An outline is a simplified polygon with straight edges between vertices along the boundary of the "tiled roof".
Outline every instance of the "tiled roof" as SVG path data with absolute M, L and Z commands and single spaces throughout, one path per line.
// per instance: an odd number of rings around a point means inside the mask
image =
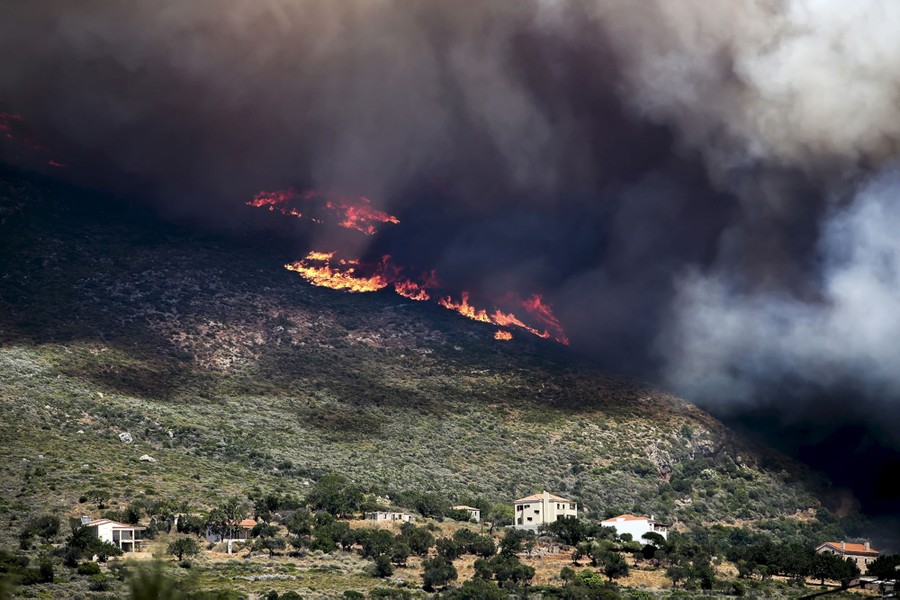
M 842 542 L 825 542 L 816 549 L 820 549 L 827 546 L 843 554 L 855 554 L 871 556 L 876 556 L 880 554 L 878 551 L 870 547 L 867 550 L 864 544 L 854 543 L 848 543 L 844 542 L 844 548 L 841 547 Z
M 514 501 L 515 503 L 530 502 L 538 502 L 543 500 L 543 492 L 538 494 L 533 494 L 533 495 L 518 499 Z M 550 493 L 549 498 L 551 501 L 560 502 L 571 503 L 572 501 L 568 499 L 558 496 L 551 494 Z
M 651 519 L 647 517 L 636 516 L 629 514 L 624 514 L 619 516 L 604 520 L 602 523 L 613 523 L 621 520 L 624 521 L 650 521 Z

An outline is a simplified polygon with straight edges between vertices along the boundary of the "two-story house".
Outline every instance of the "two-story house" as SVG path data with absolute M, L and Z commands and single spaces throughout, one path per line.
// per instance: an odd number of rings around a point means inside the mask
M 536 530 L 541 525 L 552 523 L 562 518 L 572 518 L 577 517 L 577 504 L 573 501 L 544 491 L 540 494 L 536 494 L 515 500 L 514 505 L 514 517 L 513 524 L 516 529 Z

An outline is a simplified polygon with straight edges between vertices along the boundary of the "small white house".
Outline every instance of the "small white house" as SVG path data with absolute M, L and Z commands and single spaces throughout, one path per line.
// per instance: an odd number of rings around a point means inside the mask
M 563 518 L 577 518 L 577 504 L 571 500 L 544 491 L 540 494 L 535 494 L 514 501 L 514 529 L 536 530 L 540 525 L 552 523 Z
M 470 515 L 469 519 L 479 524 L 480 520 L 480 509 L 473 507 L 465 505 L 458 505 L 451 507 L 455 510 L 467 511 Z
M 407 513 L 384 511 L 377 511 L 375 512 L 371 512 L 365 513 L 365 519 L 375 521 L 390 521 L 413 522 L 417 519 L 414 516 Z
M 142 538 L 142 532 L 147 528 L 138 526 L 125 524 L 104 518 L 92 520 L 82 518 L 83 525 L 90 530 L 93 535 L 103 541 L 111 543 L 115 545 L 124 552 L 136 552 L 141 550 Z
M 649 517 L 636 516 L 628 514 L 625 514 L 602 521 L 601 525 L 605 527 L 614 527 L 619 536 L 626 533 L 631 535 L 633 541 L 643 542 L 642 538 L 644 534 L 652 532 L 660 535 L 667 540 L 667 527 L 656 522 L 652 515 Z
M 210 543 L 218 543 L 224 541 L 240 541 L 250 539 L 250 534 L 252 530 L 258 523 L 252 519 L 245 519 L 230 525 L 234 525 L 231 535 L 227 534 L 223 536 L 221 533 L 215 532 L 207 526 L 206 535 L 206 540 Z

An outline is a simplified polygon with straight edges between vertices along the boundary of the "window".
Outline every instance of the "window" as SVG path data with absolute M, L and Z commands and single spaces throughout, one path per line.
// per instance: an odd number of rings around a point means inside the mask
M 540 514 L 540 510 L 536 509 L 534 510 L 534 514 Z
M 517 505 L 516 508 L 517 511 L 522 511 L 524 508 L 524 506 L 522 505 Z
M 570 510 L 576 510 L 576 505 L 575 503 L 571 503 L 569 506 Z
M 530 522 L 532 522 L 533 518 L 532 520 L 532 517 L 527 517 L 527 521 Z

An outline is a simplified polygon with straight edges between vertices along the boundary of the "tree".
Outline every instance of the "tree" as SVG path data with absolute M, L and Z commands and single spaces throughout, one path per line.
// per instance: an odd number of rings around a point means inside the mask
M 455 532 L 452 537 L 453 541 L 459 546 L 463 553 L 474 553 L 472 549 L 477 540 L 480 536 L 471 530 L 463 527 Z
M 395 537 L 390 531 L 381 529 L 368 530 L 366 536 L 361 540 L 362 552 L 363 557 L 374 558 L 389 555 L 393 547 Z
M 470 547 L 470 552 L 480 557 L 489 558 L 495 555 L 497 550 L 493 539 L 489 536 L 478 536 L 472 543 Z
M 290 533 L 300 536 L 311 536 L 313 527 L 313 518 L 312 514 L 305 510 L 298 510 L 293 512 L 284 524 Z
M 900 554 L 894 554 L 892 555 L 883 555 L 878 557 L 868 565 L 867 573 L 883 580 L 896 580 L 900 574 L 897 567 L 900 567 Z
M 125 523 L 134 525 L 138 524 L 144 513 L 143 507 L 138 502 L 131 502 L 122 514 L 122 518 Z
M 388 556 L 384 554 L 376 555 L 374 562 L 374 573 L 376 577 L 383 578 L 391 576 L 394 571 L 392 563 Z
M 390 553 L 391 561 L 395 564 L 400 566 L 405 565 L 411 552 L 409 546 L 399 538 L 396 538 Z
M 532 531 L 511 529 L 506 532 L 500 543 L 500 554 L 506 556 L 511 556 L 519 553 L 528 548 L 529 543 L 533 547 L 535 535 Z
M 512 506 L 505 504 L 493 504 L 487 512 L 485 517 L 491 524 L 490 533 L 494 532 L 495 527 L 501 527 L 513 525 L 514 514 L 515 512 Z
M 452 561 L 460 557 L 464 552 L 464 548 L 453 539 L 451 538 L 439 538 L 436 542 L 436 546 L 437 554 L 446 558 L 450 561 Z
M 364 499 L 361 490 L 352 484 L 345 478 L 336 474 L 329 474 L 321 478 L 310 491 L 306 501 L 313 510 L 321 510 L 337 517 L 347 516 L 358 511 Z
M 426 556 L 435 542 L 433 534 L 425 528 L 416 526 L 410 523 L 404 523 L 401 527 L 401 531 L 400 536 L 403 540 L 410 548 L 413 553 L 419 556 Z
M 250 532 L 250 536 L 254 538 L 263 537 L 274 537 L 278 535 L 279 529 L 277 526 L 267 523 L 260 522 L 256 524 Z
M 647 532 L 641 538 L 648 543 L 659 549 L 665 548 L 667 543 L 665 538 L 660 534 L 656 532 Z
M 276 551 L 285 549 L 286 545 L 285 540 L 275 537 L 261 537 L 256 539 L 251 549 L 258 552 L 263 551 L 268 552 L 270 558 L 272 558 Z
M 609 579 L 611 581 L 618 578 L 627 576 L 629 573 L 629 568 L 625 559 L 621 554 L 614 552 L 608 552 L 604 555 L 602 564 L 604 573 Z
M 197 540 L 191 537 L 180 537 L 168 545 L 167 550 L 168 554 L 176 556 L 178 561 L 182 561 L 185 555 L 190 557 L 198 554 L 200 550 Z
M 85 494 L 86 498 L 91 501 L 97 504 L 99 510 L 105 509 L 105 502 L 110 498 L 110 494 L 108 490 L 102 489 L 92 489 Z
M 424 517 L 432 517 L 433 518 L 445 516 L 450 511 L 450 507 L 449 503 L 442 495 L 434 493 L 421 493 L 416 495 L 414 506 L 417 511 Z
M 426 560 L 422 563 L 424 568 L 423 576 L 424 590 L 431 592 L 435 591 L 435 587 L 445 587 L 448 583 L 457 579 L 458 575 L 455 567 L 452 562 L 441 556 Z
M 508 592 L 503 591 L 496 583 L 482 578 L 476 578 L 465 582 L 456 590 L 454 590 L 444 595 L 448 600 L 508 600 L 509 596 Z
M 246 516 L 247 506 L 243 501 L 237 498 L 232 498 L 210 512 L 207 525 L 213 533 L 220 535 L 222 538 L 231 539 L 235 538 L 240 527 L 239 523 Z
M 26 528 L 30 533 L 39 537 L 46 543 L 47 543 L 59 533 L 60 527 L 60 522 L 59 518 L 53 515 L 46 515 L 37 518 L 30 522 Z
M 690 574 L 690 569 L 684 565 L 680 564 L 673 564 L 666 568 L 666 576 L 670 578 L 673 582 L 673 587 L 678 587 L 679 582 L 686 580 Z
M 579 543 L 587 538 L 587 532 L 582 521 L 577 518 L 564 518 L 548 524 L 541 525 L 540 529 L 560 542 L 569 546 L 575 546 Z
M 493 576 L 503 588 L 508 583 L 514 586 L 527 585 L 535 575 L 535 569 L 522 563 L 516 556 L 509 556 L 500 554 L 492 558 L 489 562 Z

